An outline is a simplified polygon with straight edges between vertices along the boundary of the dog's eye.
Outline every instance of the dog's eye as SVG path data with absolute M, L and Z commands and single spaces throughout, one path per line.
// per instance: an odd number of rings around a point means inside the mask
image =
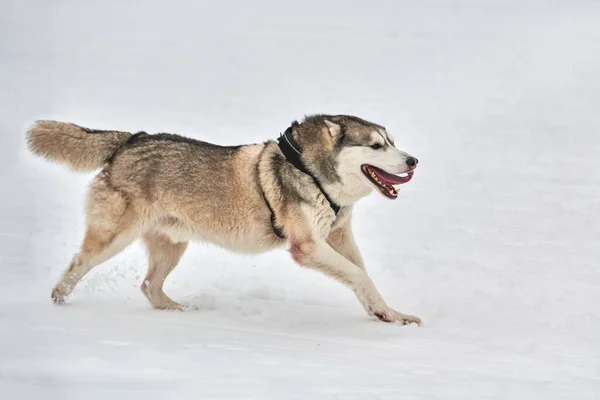
M 375 150 L 381 149 L 384 146 L 380 145 L 382 144 L 376 143 L 370 146 L 370 147 Z

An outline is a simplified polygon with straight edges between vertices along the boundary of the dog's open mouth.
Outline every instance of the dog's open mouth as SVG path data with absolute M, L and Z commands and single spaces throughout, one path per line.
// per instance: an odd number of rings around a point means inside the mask
M 405 176 L 400 176 L 388 173 L 381 169 L 364 163 L 361 167 L 362 172 L 379 190 L 382 194 L 389 198 L 394 199 L 398 198 L 398 191 L 392 186 L 406 183 L 410 181 L 413 175 L 413 171 L 408 172 Z

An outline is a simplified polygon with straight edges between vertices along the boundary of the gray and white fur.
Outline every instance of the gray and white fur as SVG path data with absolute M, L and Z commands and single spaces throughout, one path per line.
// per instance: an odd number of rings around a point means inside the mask
M 421 323 L 418 317 L 401 313 L 388 306 L 369 277 L 351 230 L 352 209 L 355 202 L 375 190 L 393 200 L 398 194 L 395 185 L 409 181 L 417 164 L 417 159 L 396 148 L 392 138 L 384 127 L 353 116 L 339 115 L 313 115 L 291 125 L 291 135 L 300 147 L 302 162 L 340 209 L 336 215 L 312 177 L 297 169 L 286 159 L 275 141 L 237 146 L 221 146 L 172 134 L 154 134 L 91 130 L 69 123 L 50 121 L 37 121 L 27 134 L 29 148 L 33 153 L 80 171 L 100 170 L 92 181 L 86 205 L 86 232 L 80 249 L 52 291 L 51 298 L 56 303 L 63 303 L 75 286 L 91 269 L 119 253 L 138 237 L 143 238 L 149 254 L 148 270 L 140 289 L 155 309 L 181 310 L 185 308 L 164 294 L 163 283 L 179 261 L 190 241 L 208 242 L 236 252 L 259 253 L 286 247 L 295 261 L 302 266 L 320 271 L 350 287 L 369 314 L 387 322 Z

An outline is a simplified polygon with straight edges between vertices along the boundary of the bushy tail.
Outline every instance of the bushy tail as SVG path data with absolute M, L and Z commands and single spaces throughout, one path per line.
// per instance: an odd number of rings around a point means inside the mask
M 66 164 L 79 171 L 91 171 L 101 168 L 133 134 L 126 132 L 94 130 L 87 129 L 74 124 L 54 121 L 36 121 L 27 133 L 28 148 L 34 153 L 56 163 Z

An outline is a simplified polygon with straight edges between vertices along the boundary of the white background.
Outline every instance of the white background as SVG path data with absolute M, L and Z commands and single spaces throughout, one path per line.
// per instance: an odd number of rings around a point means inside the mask
M 234 2 L 166 1 L 4 1 L 0 2 L 0 392 L 5 399 L 187 398 L 300 399 L 551 399 L 597 399 L 600 395 L 600 77 L 600 3 L 591 1 L 331 2 L 304 1 L 285 5 L 277 1 Z M 391 307 L 423 317 L 424 327 L 387 325 L 368 318 L 349 290 L 313 271 L 301 270 L 284 251 L 254 257 L 234 255 L 204 244 L 192 246 L 166 284 L 166 292 L 176 300 L 201 307 L 197 312 L 177 313 L 153 312 L 138 288 L 145 273 L 145 255 L 139 243 L 91 273 L 76 290 L 69 306 L 57 307 L 50 303 L 50 290 L 78 248 L 83 232 L 83 202 L 90 175 L 78 175 L 27 154 L 23 134 L 33 119 L 48 118 L 75 122 L 93 128 L 176 132 L 222 144 L 253 143 L 277 137 L 293 120 L 314 112 L 355 114 L 387 126 L 399 147 L 420 158 L 419 168 L 395 202 L 376 194 L 358 203 L 354 227 L 370 274 Z

